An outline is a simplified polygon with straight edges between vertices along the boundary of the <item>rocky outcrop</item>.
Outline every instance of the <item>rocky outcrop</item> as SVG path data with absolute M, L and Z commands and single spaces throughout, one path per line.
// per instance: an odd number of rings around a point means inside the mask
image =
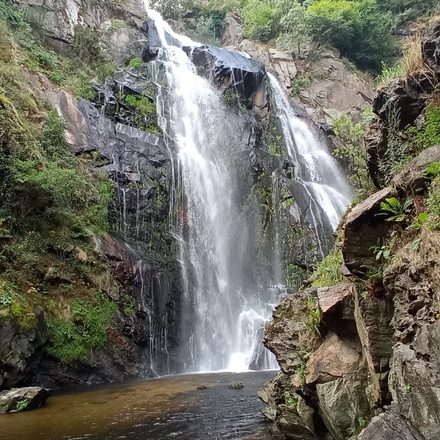
M 113 0 L 109 1 L 75 0 L 13 0 L 17 5 L 24 10 L 26 18 L 34 25 L 38 32 L 49 39 L 56 48 L 64 50 L 72 43 L 75 31 L 75 26 L 80 25 L 93 29 L 98 29 L 107 21 L 113 19 L 120 19 L 133 21 L 140 25 L 146 16 L 145 8 L 142 0 Z
M 386 167 L 388 159 L 387 154 L 387 142 L 389 138 L 401 144 L 405 143 L 405 136 L 401 136 L 401 132 L 409 125 L 413 125 L 423 114 L 428 99 L 434 91 L 440 79 L 440 59 L 439 55 L 440 47 L 440 24 L 438 23 L 431 28 L 425 31 L 422 41 L 422 55 L 424 66 L 419 66 L 419 70 L 404 78 L 397 78 L 392 80 L 380 89 L 373 103 L 373 110 L 376 116 L 370 126 L 365 139 L 369 157 L 368 162 L 369 172 L 377 188 L 381 188 L 387 183 L 382 171 Z
M 43 405 L 53 391 L 47 388 L 33 387 L 27 387 L 25 388 L 16 388 L 1 392 L 0 393 L 0 414 L 31 410 L 38 408 Z
M 375 262 L 375 255 L 372 249 L 377 243 L 379 237 L 386 237 L 390 227 L 389 223 L 385 222 L 383 216 L 379 215 L 380 211 L 380 203 L 385 201 L 386 198 L 393 197 L 394 191 L 390 186 L 376 193 L 358 205 L 349 212 L 345 224 L 345 231 L 342 249 L 344 256 L 344 261 L 347 268 L 352 272 L 360 272 L 368 266 Z
M 345 266 L 356 276 L 354 284 L 352 276 L 335 286 L 317 289 L 318 306 L 321 313 L 319 328 L 319 341 L 314 343 L 310 354 L 304 358 L 297 331 L 305 332 L 304 328 L 294 328 L 286 315 L 289 304 L 296 303 L 299 309 L 306 310 L 307 299 L 297 295 L 278 308 L 273 321 L 267 325 L 266 345 L 273 350 L 284 365 L 287 359 L 300 359 L 300 363 L 293 363 L 291 368 L 282 368 L 283 373 L 277 377 L 271 385 L 266 385 L 262 396 L 269 405 L 266 415 L 274 424 L 274 430 L 289 438 L 289 429 L 294 430 L 297 426 L 315 433 L 315 438 L 378 440 L 376 439 L 435 439 L 439 437 L 438 413 L 440 404 L 440 325 L 438 321 L 438 276 L 435 268 L 438 255 L 435 244 L 439 239 L 439 231 L 424 229 L 419 237 L 420 249 L 414 246 L 414 234 L 409 234 L 403 226 L 394 226 L 394 233 L 400 244 L 392 249 L 396 256 L 386 261 L 376 257 L 370 247 L 376 243 L 388 243 L 393 223 L 380 214 L 380 202 L 391 196 L 404 199 L 417 193 L 422 194 L 426 191 L 427 181 L 423 173 L 429 163 L 438 160 L 439 147 L 435 146 L 423 152 L 395 177 L 390 186 L 378 192 L 351 210 L 344 220 L 342 250 Z M 306 406 L 315 414 L 312 428 L 301 418 L 290 418 L 291 424 L 287 428 L 280 395 L 301 396 Z M 298 370 L 303 372 L 302 387 L 298 387 Z M 290 316 L 298 327 L 298 316 L 292 312 Z

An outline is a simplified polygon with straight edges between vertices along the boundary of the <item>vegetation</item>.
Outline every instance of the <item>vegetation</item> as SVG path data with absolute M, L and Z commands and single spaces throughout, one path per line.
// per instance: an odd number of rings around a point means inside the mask
M 117 310 L 117 306 L 104 296 L 97 295 L 94 300 L 90 301 L 82 300 L 75 300 L 71 302 L 70 309 L 70 315 L 68 319 L 54 318 L 50 320 L 48 325 L 50 342 L 47 350 L 49 354 L 57 358 L 64 363 L 68 363 L 74 361 L 84 361 L 88 360 L 91 350 L 102 347 L 107 340 L 107 328 L 111 320 L 112 314 Z
M 340 267 L 343 261 L 342 252 L 334 252 L 326 257 L 319 263 L 317 265 L 314 275 L 316 277 L 312 285 L 315 287 L 319 287 L 332 286 L 338 283 L 341 279 L 340 271 Z
M 336 142 L 337 148 L 334 149 L 333 154 L 335 157 L 341 160 L 347 169 L 349 178 L 352 185 L 355 190 L 355 199 L 359 201 L 364 199 L 372 192 L 373 184 L 368 171 L 368 157 L 364 137 L 367 128 L 372 118 L 372 113 L 370 108 L 364 109 L 363 116 L 360 122 L 354 123 L 350 117 L 343 115 L 333 120 L 336 137 Z

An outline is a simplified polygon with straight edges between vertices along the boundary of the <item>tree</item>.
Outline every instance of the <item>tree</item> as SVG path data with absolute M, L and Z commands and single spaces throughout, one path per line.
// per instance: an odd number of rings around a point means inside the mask
M 395 25 L 391 13 L 384 13 L 378 9 L 375 0 L 352 1 L 348 0 L 316 0 L 307 8 L 306 17 L 314 40 L 323 45 L 328 43 L 339 50 L 343 56 L 354 62 L 358 67 L 369 70 L 375 73 L 379 73 L 381 69 L 381 62 L 386 61 L 391 64 L 393 60 L 399 53 L 399 46 L 393 32 Z

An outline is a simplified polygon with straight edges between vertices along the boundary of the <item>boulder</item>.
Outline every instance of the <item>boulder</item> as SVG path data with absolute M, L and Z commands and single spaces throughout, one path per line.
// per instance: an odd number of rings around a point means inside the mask
M 391 374 L 390 379 L 390 386 L 394 403 L 397 407 L 400 414 L 409 420 L 418 430 L 422 434 L 422 438 L 434 440 L 440 438 L 440 373 L 438 369 L 438 358 L 432 364 L 428 358 L 421 357 L 407 345 L 399 343 L 394 350 Z M 435 341 L 437 353 L 438 349 L 439 341 Z M 436 336 L 438 336 L 438 329 L 436 329 Z
M 383 216 L 376 215 L 380 212 L 380 203 L 395 195 L 395 192 L 390 186 L 382 190 L 377 192 L 361 203 L 357 205 L 348 213 L 345 225 L 345 230 L 342 247 L 342 251 L 346 267 L 353 273 L 361 273 L 365 267 L 374 265 L 375 261 L 375 256 L 370 247 L 377 245 L 378 239 L 382 238 L 387 236 L 390 226 L 389 222 L 385 221 Z
M 264 345 L 275 354 L 282 371 L 287 374 L 294 374 L 301 362 L 298 350 L 310 337 L 307 328 L 307 324 L 309 317 L 302 298 L 289 294 L 275 309 L 273 313 L 273 319 L 266 324 L 265 333 Z
M 231 12 L 227 12 L 225 20 L 225 26 L 221 40 L 222 46 L 239 45 L 244 38 L 243 21 L 240 15 L 236 13 Z
M 322 384 L 317 384 L 316 391 L 319 403 L 320 414 L 330 432 L 335 440 L 345 440 L 350 438 L 359 431 L 361 420 L 365 422 L 370 419 L 372 412 L 372 405 L 369 400 L 368 395 L 368 391 L 370 384 L 369 373 L 368 368 L 363 367 L 352 373 L 333 381 Z
M 429 148 L 423 151 L 414 159 L 408 164 L 405 167 L 393 180 L 395 186 L 398 191 L 402 191 L 407 194 L 411 194 L 420 193 L 420 190 L 424 190 L 429 183 L 429 181 L 424 177 L 424 173 L 429 164 L 436 162 L 440 162 L 440 144 Z
M 232 88 L 236 91 L 245 102 L 247 106 L 255 106 L 262 110 L 267 101 L 266 94 L 266 74 L 264 65 L 259 61 L 241 53 L 213 46 L 208 45 L 205 46 L 183 48 L 201 73 L 208 78 L 213 78 L 215 83 L 223 89 Z
M 52 392 L 52 389 L 37 387 L 26 387 L 22 388 L 16 388 L 0 392 L 0 414 L 31 410 L 38 408 L 43 405 Z
M 24 383 L 30 379 L 33 375 L 33 371 L 41 358 L 43 354 L 43 347 L 47 340 L 47 329 L 44 317 L 42 311 L 36 311 L 36 326 L 33 328 L 21 328 L 16 319 L 0 317 L 0 389 L 10 388 Z
M 318 302 L 321 313 L 321 323 L 325 329 L 336 333 L 342 337 L 349 337 L 356 334 L 356 327 L 354 317 L 353 284 L 344 281 L 330 287 L 317 288 Z
M 361 358 L 361 348 L 359 344 L 355 342 L 351 343 L 343 340 L 334 333 L 329 333 L 319 347 L 311 355 L 307 365 L 306 384 L 319 383 L 326 383 L 354 372 L 359 366 Z
M 364 429 L 357 438 L 357 440 L 426 440 L 415 427 L 411 423 L 407 418 L 401 415 L 393 408 L 373 418 L 366 429 Z

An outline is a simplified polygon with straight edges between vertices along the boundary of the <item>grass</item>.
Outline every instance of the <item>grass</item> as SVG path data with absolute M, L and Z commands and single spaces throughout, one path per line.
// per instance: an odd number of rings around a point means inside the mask
M 326 257 L 319 263 L 317 265 L 315 272 L 314 271 L 315 280 L 312 284 L 313 287 L 329 287 L 337 284 L 341 280 L 340 267 L 343 261 L 342 252 L 334 252 Z

